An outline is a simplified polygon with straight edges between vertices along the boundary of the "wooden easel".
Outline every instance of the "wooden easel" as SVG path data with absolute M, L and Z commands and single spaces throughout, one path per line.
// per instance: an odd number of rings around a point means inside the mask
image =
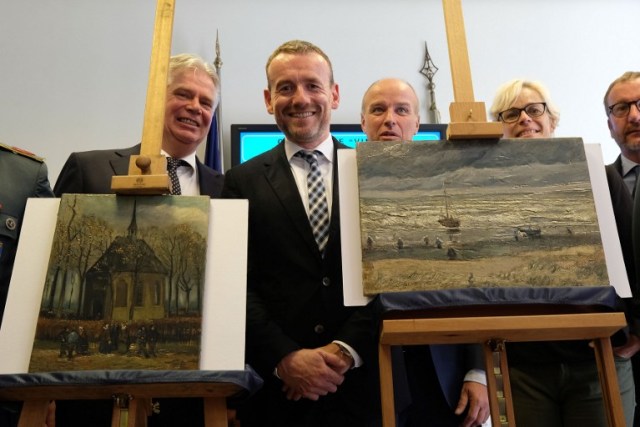
M 170 56 L 175 0 L 158 0 L 157 2 L 147 95 L 145 108 L 142 141 L 140 155 L 131 156 L 129 166 L 128 175 L 120 176 L 113 176 L 111 188 L 115 193 L 122 194 L 153 195 L 168 194 L 170 190 L 170 182 L 167 172 L 166 158 L 161 154 L 169 61 Z
M 165 383 L 143 384 L 130 383 L 115 385 L 111 384 L 101 385 L 92 384 L 74 385 L 42 385 L 23 387 L 6 388 L 0 389 L 0 399 L 24 401 L 18 427 L 44 426 L 47 407 L 53 396 L 62 396 L 66 399 L 114 399 L 114 405 L 111 427 L 143 427 L 147 425 L 147 418 L 152 412 L 151 399 L 162 397 L 204 397 L 204 411 L 205 427 L 228 427 L 226 398 L 235 394 L 243 389 L 235 383 L 213 382 L 185 382 L 183 383 Z
M 500 139 L 503 134 L 502 124 L 495 122 L 487 122 L 486 108 L 484 102 L 475 102 L 474 97 L 464 24 L 461 4 L 461 0 L 443 0 L 443 4 L 450 62 L 455 101 L 450 104 L 450 122 L 447 128 L 447 139 Z
M 424 312 L 418 314 L 411 312 L 402 313 L 396 318 L 383 320 L 380 334 L 379 355 L 383 426 L 395 427 L 395 418 L 391 350 L 393 345 L 479 344 L 483 347 L 488 384 L 492 426 L 497 427 L 506 426 L 515 427 L 514 411 L 511 396 L 505 342 L 551 341 L 564 340 L 593 340 L 606 414 L 609 427 L 623 427 L 625 423 L 610 339 L 611 335 L 627 324 L 623 313 L 537 314 L 526 314 L 521 306 L 518 313 L 499 314 L 513 308 L 498 306 L 485 306 L 483 316 L 468 308 L 461 310 L 451 309 L 449 315 L 437 310 L 434 318 L 423 318 Z M 447 129 L 447 139 L 498 139 L 503 136 L 502 123 L 487 122 L 485 104 L 474 100 L 470 69 L 460 0 L 443 0 L 443 4 L 455 101 L 450 106 L 451 121 Z M 497 374 L 494 356 L 498 358 Z M 459 317 L 451 316 L 455 312 Z
M 611 335 L 627 324 L 623 313 L 540 314 L 526 315 L 526 310 L 519 307 L 520 314 L 499 315 L 502 308 L 508 311 L 512 307 L 493 306 L 487 307 L 493 315 L 456 317 L 447 317 L 440 312 L 438 318 L 411 318 L 411 312 L 406 313 L 403 318 L 383 319 L 379 345 L 381 394 L 383 425 L 387 427 L 395 427 L 395 417 L 392 373 L 391 346 L 398 345 L 462 344 L 473 343 L 482 345 L 485 357 L 485 367 L 487 375 L 492 425 L 496 427 L 506 426 L 515 427 L 514 409 L 512 404 L 506 353 L 504 347 L 505 341 L 516 342 L 570 340 L 593 340 L 595 353 L 607 419 L 610 427 L 624 427 L 625 423 L 610 339 Z M 494 368 L 494 355 L 499 356 L 499 373 Z M 453 309 L 450 314 L 460 316 L 462 311 Z

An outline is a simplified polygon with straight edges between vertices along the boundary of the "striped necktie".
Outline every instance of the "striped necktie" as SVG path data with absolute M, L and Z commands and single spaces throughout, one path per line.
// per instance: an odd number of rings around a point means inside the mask
M 305 160 L 310 165 L 310 170 L 307 176 L 307 181 L 309 204 L 309 219 L 316 242 L 321 253 L 324 253 L 329 235 L 329 227 L 330 221 L 329 212 L 325 189 L 321 173 L 318 163 L 317 155 L 323 155 L 318 151 L 308 152 L 300 150 L 295 155 Z

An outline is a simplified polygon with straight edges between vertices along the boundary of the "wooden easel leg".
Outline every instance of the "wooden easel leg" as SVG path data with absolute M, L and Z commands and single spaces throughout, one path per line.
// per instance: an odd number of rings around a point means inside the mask
M 502 374 L 503 386 L 503 394 L 505 405 L 505 409 L 507 420 L 507 425 L 514 427 L 516 426 L 514 411 L 513 400 L 511 388 L 507 354 L 505 344 L 505 342 L 501 342 L 503 343 L 499 346 L 500 368 Z
M 216 398 L 213 397 L 209 398 L 205 398 L 204 403 L 205 427 L 228 427 L 226 401 L 224 397 L 220 397 Z
M 111 427 L 146 427 L 148 419 L 151 413 L 151 400 L 147 398 L 134 398 L 127 394 L 113 396 L 114 402 Z
M 609 337 L 599 338 L 594 340 L 594 345 L 596 360 L 600 382 L 602 387 L 603 401 L 609 427 L 621 427 L 625 426 L 625 421 L 622 406 L 622 400 L 620 394 L 611 343 Z
M 129 404 L 129 414 L 128 427 L 147 427 L 148 418 L 151 414 L 151 399 L 145 398 L 133 398 Z
M 508 365 L 506 355 L 505 342 L 502 340 L 490 340 L 483 345 L 487 378 L 487 384 L 489 397 L 491 420 L 492 426 L 498 427 L 503 426 L 515 427 L 515 422 L 509 378 Z
M 24 401 L 18 424 L 18 427 L 28 427 L 45 425 L 50 401 L 47 399 L 38 399 L 36 400 L 28 400 Z
M 490 410 L 491 426 L 500 426 L 500 413 L 501 413 L 499 405 L 498 396 L 499 391 L 494 360 L 493 345 L 490 340 L 483 345 L 483 349 L 485 362 L 485 369 L 487 377 L 487 384 Z
M 387 345 L 379 344 L 379 360 L 380 382 L 381 401 L 382 411 L 382 419 L 384 427 L 396 427 L 395 418 L 394 395 L 393 384 L 392 367 L 391 350 L 391 346 Z

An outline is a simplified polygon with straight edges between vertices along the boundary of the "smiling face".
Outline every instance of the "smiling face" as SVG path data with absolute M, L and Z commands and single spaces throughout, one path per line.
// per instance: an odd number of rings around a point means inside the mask
M 368 89 L 363 98 L 361 117 L 361 126 L 369 141 L 411 141 L 418 130 L 419 126 L 418 100 L 414 90 L 406 83 L 398 79 L 384 79 L 375 83 Z
M 328 63 L 318 53 L 295 54 L 281 53 L 272 60 L 267 71 L 269 88 L 264 91 L 265 104 L 269 113 L 274 115 L 277 125 L 289 140 L 306 149 L 313 149 L 328 137 L 330 133 L 330 126 L 331 110 L 337 108 L 339 104 L 339 94 L 338 85 L 331 82 L 331 71 Z
M 195 152 L 199 144 L 204 140 L 208 133 L 214 112 L 215 100 L 215 86 L 210 76 L 202 70 L 195 68 L 186 68 L 176 72 L 167 88 L 167 99 L 165 109 L 165 120 L 162 147 L 170 156 L 180 158 Z
M 608 125 L 611 136 L 617 143 L 623 155 L 627 158 L 637 163 L 640 163 L 640 112 L 635 105 L 631 105 L 629 113 L 626 117 L 616 117 L 612 114 L 608 114 Z M 640 99 L 640 78 L 618 83 L 612 87 L 607 97 L 607 107 L 622 102 L 630 102 Z
M 517 121 L 510 123 L 503 123 L 504 138 L 552 138 L 555 128 L 547 110 L 540 117 L 529 117 L 526 112 L 522 111 Z M 541 103 L 545 101 L 541 95 L 536 91 L 524 86 L 519 95 L 509 108 L 523 108 L 529 104 L 534 103 Z

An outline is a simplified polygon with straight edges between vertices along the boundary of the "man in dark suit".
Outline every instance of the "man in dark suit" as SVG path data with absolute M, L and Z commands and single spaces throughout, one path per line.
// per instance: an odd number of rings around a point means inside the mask
M 367 307 L 344 307 L 343 300 L 337 173 L 337 148 L 346 148 L 329 134 L 331 111 L 339 106 L 339 89 L 333 78 L 331 62 L 324 52 L 311 43 L 294 40 L 279 46 L 269 58 L 266 68 L 268 87 L 263 93 L 267 109 L 287 138 L 271 150 L 227 172 L 222 197 L 249 199 L 249 235 L 246 346 L 246 360 L 265 380 L 263 388 L 238 411 L 242 426 L 366 426 L 380 417 L 377 399 L 379 390 L 375 377 L 378 368 L 375 356 L 375 325 Z M 325 218 L 312 227 L 309 217 Z M 302 151 L 315 160 L 298 157 Z
M 183 54 L 170 57 L 162 148 L 161 152 L 166 156 L 183 161 L 176 171 L 182 195 L 207 195 L 211 197 L 220 197 L 224 179 L 223 175 L 201 163 L 196 156 L 196 149 L 207 136 L 219 98 L 219 80 L 214 68 L 195 55 Z M 128 174 L 129 156 L 140 153 L 140 144 L 127 149 L 101 150 L 72 153 L 65 164 L 54 187 L 56 196 L 68 193 L 102 194 L 111 193 L 111 178 L 115 175 L 124 175 Z M 149 417 L 149 426 L 168 426 L 183 425 L 196 426 L 204 424 L 202 399 L 160 399 L 160 414 Z M 57 423 L 66 426 L 86 425 L 88 419 L 96 420 L 96 406 L 87 402 L 62 400 L 57 403 Z M 102 420 L 105 426 L 110 425 L 108 416 L 111 406 L 110 401 L 101 406 L 107 414 Z M 99 426 L 95 420 L 93 425 Z
M 196 56 L 187 54 L 173 56 L 170 60 L 165 120 L 162 144 L 162 154 L 185 162 L 177 170 L 182 195 L 207 195 L 218 198 L 222 190 L 223 176 L 214 170 L 202 164 L 196 157 L 196 150 L 201 142 L 206 139 L 219 98 L 219 80 L 212 66 Z M 102 194 L 111 193 L 111 178 L 115 175 L 124 175 L 128 174 L 129 156 L 140 153 L 140 145 L 125 149 L 100 150 L 72 153 L 65 164 L 55 184 L 54 192 L 58 197 L 65 193 L 77 193 Z
M 604 96 L 604 105 L 608 120 L 607 121 L 611 136 L 619 146 L 621 153 L 613 163 L 606 166 L 607 177 L 625 264 L 632 292 L 633 298 L 625 300 L 630 332 L 626 344 L 614 349 L 616 355 L 631 358 L 636 389 L 636 410 L 634 420 L 634 427 L 640 427 L 640 412 L 638 404 L 640 397 L 640 311 L 640 288 L 637 275 L 638 267 L 634 247 L 634 240 L 632 223 L 634 214 L 634 202 L 637 177 L 640 172 L 640 116 L 640 72 L 626 72 L 611 83 Z
M 489 405 L 482 351 L 481 347 L 473 345 L 435 345 L 431 346 L 405 346 L 401 352 L 393 352 L 394 366 L 394 373 L 406 366 L 406 383 L 400 374 L 394 387 L 399 424 L 406 426 L 440 426 L 444 427 L 475 426 L 484 423 L 489 417 Z M 361 114 L 361 126 L 369 141 L 411 141 L 419 129 L 419 101 L 414 89 L 408 82 L 395 78 L 386 78 L 374 82 L 363 95 Z

